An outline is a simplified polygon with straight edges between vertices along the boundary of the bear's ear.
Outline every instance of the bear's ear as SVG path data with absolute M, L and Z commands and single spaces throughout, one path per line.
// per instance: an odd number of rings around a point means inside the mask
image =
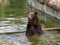
M 34 12 L 35 15 L 37 15 L 37 12 Z

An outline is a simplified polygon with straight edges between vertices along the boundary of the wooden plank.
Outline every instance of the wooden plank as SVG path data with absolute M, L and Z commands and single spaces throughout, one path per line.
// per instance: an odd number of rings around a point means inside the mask
M 60 30 L 60 28 L 42 28 L 42 30 Z
M 8 35 L 12 34 L 23 33 L 27 31 L 16 31 L 14 32 L 0 32 L 0 34 L 8 34 Z

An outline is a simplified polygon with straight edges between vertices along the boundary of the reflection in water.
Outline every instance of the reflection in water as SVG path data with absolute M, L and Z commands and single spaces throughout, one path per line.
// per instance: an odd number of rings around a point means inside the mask
M 14 34 L 8 34 L 10 35 L 6 34 L 8 35 L 0 34 L 0 44 L 3 45 L 3 44 L 6 45 L 53 45 L 53 42 L 50 41 L 54 41 L 52 39 L 54 38 L 50 38 L 52 35 L 48 35 L 51 33 L 46 34 L 46 33 L 43 35 L 39 37 L 40 36 L 37 36 L 33 35 L 35 36 L 26 37 L 25 33 L 18 33 Z M 53 35 L 53 36 L 54 36 L 55 35 Z
M 55 43 L 53 39 L 55 38 L 54 34 L 48 33 L 43 34 L 42 36 L 38 36 L 36 35 L 27 37 L 28 41 L 31 42 L 30 45 L 55 45 Z
M 35 35 L 33 36 L 31 36 L 27 37 L 29 41 L 30 43 L 31 41 L 31 45 L 38 45 L 40 37 Z

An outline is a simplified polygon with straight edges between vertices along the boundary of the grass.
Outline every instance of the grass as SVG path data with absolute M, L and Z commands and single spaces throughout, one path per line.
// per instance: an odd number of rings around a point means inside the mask
M 27 10 L 28 12 L 26 5 L 26 0 L 21 1 L 23 0 L 9 0 L 9 3 L 5 4 L 8 6 L 0 6 L 0 16 L 1 17 L 1 16 L 7 18 L 5 17 L 10 17 L 10 13 L 11 15 L 12 13 L 13 17 L 18 18 L 20 18 L 21 15 L 23 17 L 27 15 Z M 1 5 L 4 4 L 3 2 Z M 0 19 L 1 19 L 1 18 L 0 18 Z
M 45 21 L 41 20 L 40 19 L 40 23 L 43 24 L 44 28 L 52 28 L 59 27 L 57 25 L 51 22 L 46 22 L 45 24 Z
M 47 22 L 49 21 L 45 22 L 46 21 L 42 18 L 39 18 L 39 22 L 43 25 L 44 28 L 53 28 L 58 27 L 58 25 L 52 22 Z

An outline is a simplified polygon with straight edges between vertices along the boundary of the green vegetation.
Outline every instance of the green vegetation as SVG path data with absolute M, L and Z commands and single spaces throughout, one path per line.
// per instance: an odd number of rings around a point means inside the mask
M 8 12 L 8 14 L 13 14 L 19 16 L 17 17 L 21 16 L 25 16 L 27 12 L 26 1 L 26 0 L 21 1 L 23 0 L 10 0 L 9 3 L 10 1 Z
M 48 20 L 46 23 L 44 19 L 40 17 L 39 20 L 39 21 L 42 25 L 44 28 L 53 28 L 58 27 L 58 25 L 52 22 L 48 22 Z
M 5 4 L 5 3 L 1 2 L 1 4 L 0 4 L 0 18 L 2 16 L 4 19 L 5 17 L 16 17 L 16 18 L 19 18 L 20 16 L 26 16 L 27 15 L 27 7 L 26 7 L 27 4 L 26 4 L 26 0 L 23 0 L 23 1 L 22 0 L 9 0 L 9 1 L 7 1 L 8 3 Z M 10 15 L 13 15 L 13 16 L 10 16 Z M 4 4 L 4 7 L 3 4 Z M 6 5 L 6 6 L 5 6 Z M 1 19 L 1 18 L 0 19 Z

